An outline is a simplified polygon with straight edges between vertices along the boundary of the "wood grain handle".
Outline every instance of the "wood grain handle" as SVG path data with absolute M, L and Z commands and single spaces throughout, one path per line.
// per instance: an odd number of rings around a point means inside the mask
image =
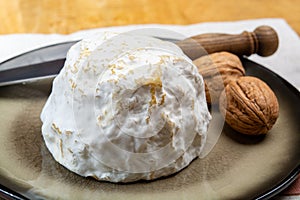
M 258 26 L 253 32 L 249 32 L 245 31 L 240 34 L 220 34 L 216 33 L 206 34 L 197 35 L 175 43 L 183 50 L 183 52 L 193 60 L 204 55 L 216 52 L 225 51 L 230 52 L 239 56 L 243 56 L 244 55 L 248 56 L 255 53 L 261 56 L 269 56 L 273 54 L 277 50 L 278 46 L 278 38 L 277 34 L 275 30 L 269 26 Z M 203 47 L 205 50 L 204 52 Z

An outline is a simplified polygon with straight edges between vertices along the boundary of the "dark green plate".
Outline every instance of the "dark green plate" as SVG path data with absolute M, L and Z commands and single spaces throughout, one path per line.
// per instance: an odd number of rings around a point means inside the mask
M 81 177 L 69 171 L 54 161 L 43 143 L 40 130 L 41 124 L 39 117 L 42 108 L 51 90 L 51 80 L 47 79 L 24 85 L 13 85 L 0 88 L 0 172 L 1 196 L 6 198 L 19 199 L 25 198 L 34 199 L 155 199 L 258 199 L 269 198 L 277 194 L 289 185 L 296 177 L 300 170 L 299 166 L 300 160 L 300 108 L 299 104 L 300 96 L 299 91 L 279 76 L 262 66 L 246 59 L 242 59 L 248 75 L 259 77 L 267 83 L 273 90 L 278 98 L 280 107 L 280 114 L 278 120 L 271 131 L 264 137 L 248 137 L 241 135 L 225 125 L 220 138 L 214 148 L 209 155 L 202 159 L 197 159 L 180 172 L 169 177 L 149 182 L 140 182 L 129 184 L 114 184 Z

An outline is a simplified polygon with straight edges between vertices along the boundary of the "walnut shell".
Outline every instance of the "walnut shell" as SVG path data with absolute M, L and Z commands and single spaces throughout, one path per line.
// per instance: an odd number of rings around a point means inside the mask
M 218 52 L 220 53 L 215 53 L 205 56 L 199 58 L 193 61 L 197 67 L 199 72 L 203 77 L 205 84 L 206 98 L 208 104 L 218 104 L 220 95 L 224 88 L 230 81 L 238 78 L 245 75 L 245 70 L 240 60 L 236 55 L 226 52 Z
M 225 118 L 226 123 L 230 125 L 232 128 L 241 133 L 252 135 L 266 134 L 272 127 L 275 123 L 278 117 L 279 113 L 279 105 L 276 97 L 274 93 L 266 83 L 259 79 L 254 77 L 246 76 L 238 79 L 229 83 L 221 94 L 219 103 L 220 111 Z

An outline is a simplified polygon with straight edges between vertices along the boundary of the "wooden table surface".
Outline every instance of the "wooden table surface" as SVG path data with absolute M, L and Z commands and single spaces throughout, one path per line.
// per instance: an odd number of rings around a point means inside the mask
M 71 0 L 0 0 L 0 34 L 15 33 L 69 33 L 83 29 L 108 26 L 148 23 L 175 24 L 187 24 L 212 21 L 225 21 L 260 18 L 284 18 L 299 35 L 300 33 L 300 0 L 244 0 L 240 1 L 232 0 L 214 0 L 216 1 L 202 0 Z

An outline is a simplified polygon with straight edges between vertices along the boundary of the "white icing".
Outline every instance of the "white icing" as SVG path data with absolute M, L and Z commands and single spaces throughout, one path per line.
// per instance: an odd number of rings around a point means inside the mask
M 135 36 L 124 34 L 102 33 L 90 39 L 85 39 L 70 48 L 64 67 L 54 81 L 52 91 L 42 111 L 41 118 L 43 123 L 42 132 L 46 145 L 56 161 L 75 173 L 84 176 L 91 176 L 97 179 L 115 182 L 129 182 L 144 179 L 149 180 L 174 173 L 185 167 L 194 159 L 199 156 L 205 144 L 208 124 L 211 117 L 208 111 L 206 103 L 203 80 L 191 60 L 184 55 L 180 48 L 174 44 L 145 36 Z

